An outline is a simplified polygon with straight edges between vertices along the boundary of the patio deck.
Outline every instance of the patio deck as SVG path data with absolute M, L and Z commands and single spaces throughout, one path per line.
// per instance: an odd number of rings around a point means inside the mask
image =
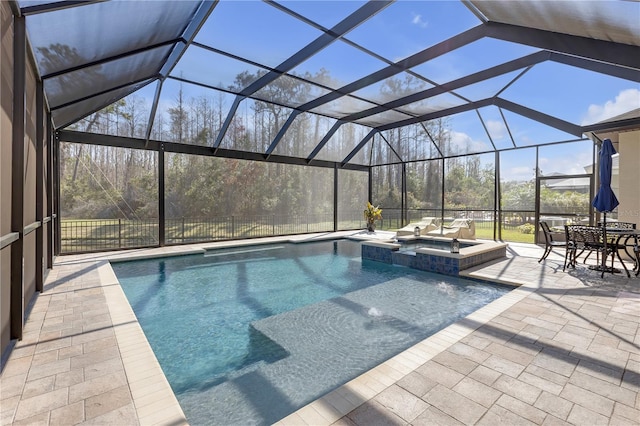
M 536 262 L 544 250 L 534 245 L 510 244 L 507 259 L 465 271 L 470 277 L 517 284 L 521 287 L 276 423 L 280 425 L 465 424 L 576 424 L 640 425 L 640 278 L 606 274 L 605 278 L 581 265 L 575 270 L 562 271 L 562 256 L 554 251 L 542 265 Z M 45 291 L 36 298 L 27 321 L 23 340 L 17 343 L 0 377 L 0 424 L 112 424 L 117 425 L 186 424 L 186 420 L 107 261 L 110 256 L 155 255 L 173 253 L 213 244 L 122 252 L 58 257 L 45 283 Z M 310 239 L 324 236 L 299 236 Z

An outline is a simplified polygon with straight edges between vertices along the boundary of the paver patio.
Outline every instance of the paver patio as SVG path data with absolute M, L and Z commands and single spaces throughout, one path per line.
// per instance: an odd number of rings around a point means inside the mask
M 562 253 L 552 253 L 542 265 L 536 262 L 543 250 L 534 245 L 510 244 L 507 259 L 466 272 L 472 277 L 521 285 L 517 289 L 278 422 L 279 425 L 327 424 L 350 425 L 395 424 L 432 425 L 595 424 L 640 425 L 640 278 L 609 274 L 604 277 L 580 264 L 576 270 L 562 271 Z M 23 340 L 17 343 L 0 377 L 0 424 L 112 424 L 116 425 L 153 424 L 179 425 L 187 422 L 106 259 L 114 253 L 59 257 L 28 317 Z M 190 250 L 198 245 L 136 251 L 132 253 L 156 254 Z M 115 256 L 132 256 L 119 251 Z

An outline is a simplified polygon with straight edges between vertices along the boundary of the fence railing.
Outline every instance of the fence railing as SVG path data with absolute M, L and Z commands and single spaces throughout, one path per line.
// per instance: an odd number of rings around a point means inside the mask
M 330 232 L 334 230 L 334 218 L 332 214 L 282 215 L 230 216 L 207 218 L 173 218 L 165 220 L 165 239 L 167 244 L 177 244 L 272 236 L 321 232 Z M 159 223 L 157 219 L 99 219 L 94 220 L 61 220 L 61 253 L 71 253 L 101 251 L 128 248 L 155 246 L 159 244 Z M 342 212 L 338 222 L 338 229 L 343 230 L 365 228 L 365 223 L 361 212 Z
M 158 244 L 158 219 L 138 220 L 114 219 L 106 219 L 104 220 L 61 220 L 61 253 L 67 253 L 111 250 L 115 249 L 151 246 Z
M 196 219 L 182 218 L 165 220 L 166 243 L 185 243 L 201 241 L 209 241 L 295 234 L 333 231 L 333 214 L 315 214 L 313 215 L 267 215 L 245 216 L 230 216 L 202 219 Z
M 207 218 L 173 218 L 165 220 L 165 243 L 170 244 L 178 244 L 318 232 L 330 232 L 334 230 L 334 216 L 330 214 L 231 216 Z M 159 224 L 157 219 L 136 220 L 120 219 L 103 220 L 61 220 L 61 253 L 75 253 L 155 246 L 159 244 Z M 535 211 L 502 211 L 500 227 L 495 229 L 496 213 L 492 210 L 472 210 L 448 209 L 443 212 L 445 224 L 457 218 L 474 218 L 477 238 L 491 239 L 499 235 L 504 241 L 534 242 Z M 339 212 L 337 230 L 363 229 L 366 225 L 361 211 Z M 401 209 L 383 208 L 383 219 L 377 222 L 376 228 L 380 230 L 394 230 L 404 226 Z M 425 216 L 440 217 L 443 213 L 440 209 L 413 209 L 407 211 L 408 223 L 414 222 Z

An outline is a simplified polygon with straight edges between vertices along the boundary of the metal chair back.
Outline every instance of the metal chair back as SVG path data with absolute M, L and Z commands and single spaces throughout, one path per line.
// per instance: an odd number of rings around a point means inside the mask
M 636 223 L 626 222 L 606 222 L 606 227 L 610 229 L 636 229 Z M 598 227 L 602 227 L 603 226 L 603 222 L 598 222 Z

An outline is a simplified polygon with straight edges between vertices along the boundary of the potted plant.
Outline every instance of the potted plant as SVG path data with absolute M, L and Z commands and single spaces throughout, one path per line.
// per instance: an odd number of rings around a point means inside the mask
M 374 206 L 369 202 L 367 202 L 367 207 L 364 211 L 364 217 L 367 223 L 367 231 L 371 232 L 375 232 L 375 221 L 381 219 L 382 219 L 382 210 L 378 206 Z

